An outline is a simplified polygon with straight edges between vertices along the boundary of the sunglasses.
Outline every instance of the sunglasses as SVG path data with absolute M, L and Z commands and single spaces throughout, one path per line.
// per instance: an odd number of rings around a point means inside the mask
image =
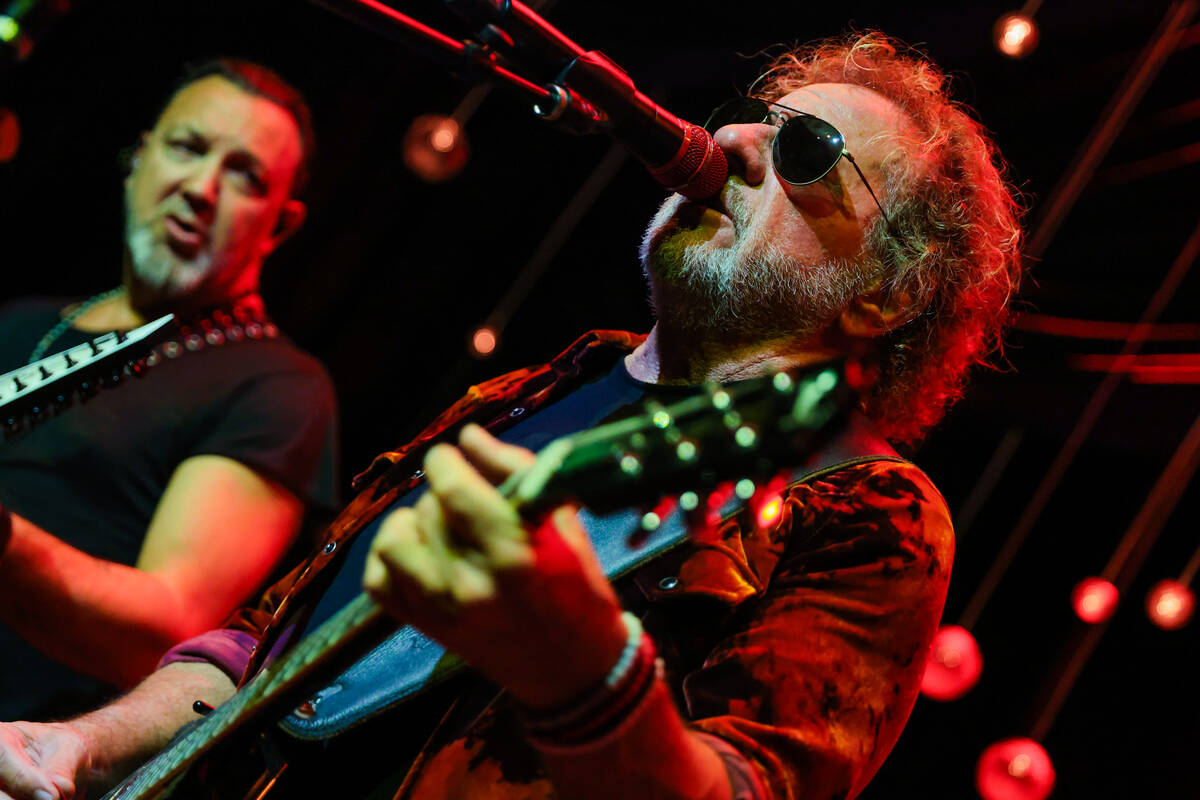
M 843 156 L 851 164 L 879 208 L 885 222 L 891 232 L 890 219 L 855 159 L 845 147 L 844 137 L 838 129 L 823 119 L 776 102 L 752 97 L 738 97 L 723 104 L 713 111 L 703 128 L 711 134 L 726 125 L 771 123 L 772 105 L 792 113 L 779 127 L 772 145 L 772 161 L 777 175 L 788 184 L 799 186 L 815 183 L 827 175 Z

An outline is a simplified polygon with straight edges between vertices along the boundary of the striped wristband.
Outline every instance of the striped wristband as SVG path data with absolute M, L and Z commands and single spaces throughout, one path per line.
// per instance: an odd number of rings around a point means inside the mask
M 639 620 L 628 611 L 621 615 L 628 635 L 626 645 L 616 663 L 601 684 L 562 707 L 544 712 L 524 711 L 523 716 L 529 742 L 543 752 L 560 753 L 584 752 L 601 747 L 620 735 L 637 716 L 662 672 L 662 661 L 657 658 L 653 640 L 645 633 Z

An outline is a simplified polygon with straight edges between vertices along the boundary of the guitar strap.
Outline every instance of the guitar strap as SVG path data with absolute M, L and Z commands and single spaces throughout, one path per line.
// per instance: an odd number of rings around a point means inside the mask
M 302 714 L 293 712 L 279 724 L 286 733 L 303 740 L 323 740 L 332 738 L 444 681 L 464 668 L 462 661 L 409 625 L 403 627 L 313 696 Z M 598 517 L 581 509 L 580 516 L 601 564 L 610 580 L 617 580 L 685 542 L 689 535 L 684 515 L 677 507 L 655 530 L 645 534 L 641 529 L 641 512 L 633 508 Z M 883 438 L 878 435 L 864 416 L 856 412 L 849 415 L 846 425 L 790 475 L 789 486 L 856 464 L 879 460 L 904 461 Z M 723 519 L 736 513 L 744 502 L 733 495 L 719 511 Z

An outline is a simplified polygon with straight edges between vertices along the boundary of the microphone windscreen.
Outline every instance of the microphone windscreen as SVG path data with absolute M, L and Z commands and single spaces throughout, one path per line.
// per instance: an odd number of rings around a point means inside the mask
M 684 139 L 675 157 L 668 163 L 650 170 L 652 175 L 661 185 L 690 199 L 699 200 L 713 196 L 721 190 L 728 176 L 728 168 L 724 151 L 716 144 L 711 135 L 700 126 L 681 120 L 685 128 Z

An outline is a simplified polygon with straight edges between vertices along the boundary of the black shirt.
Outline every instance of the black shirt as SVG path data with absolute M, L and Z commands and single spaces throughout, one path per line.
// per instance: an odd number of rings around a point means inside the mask
M 0 443 L 0 503 L 67 543 L 95 557 L 127 565 L 135 564 L 154 510 L 176 467 L 191 456 L 216 455 L 232 458 L 290 490 L 312 508 L 332 510 L 336 504 L 336 416 L 333 389 L 320 363 L 281 338 L 231 342 L 182 353 L 177 359 L 164 359 L 140 378 L 130 378 Z M 40 655 L 0 623 L 0 719 L 24 719 L 72 713 L 104 694 L 100 684 Z M 0 373 L 23 365 L 40 338 L 59 321 L 64 300 L 23 301 L 0 310 Z M 50 348 L 50 354 L 83 343 L 99 334 L 68 329 Z

